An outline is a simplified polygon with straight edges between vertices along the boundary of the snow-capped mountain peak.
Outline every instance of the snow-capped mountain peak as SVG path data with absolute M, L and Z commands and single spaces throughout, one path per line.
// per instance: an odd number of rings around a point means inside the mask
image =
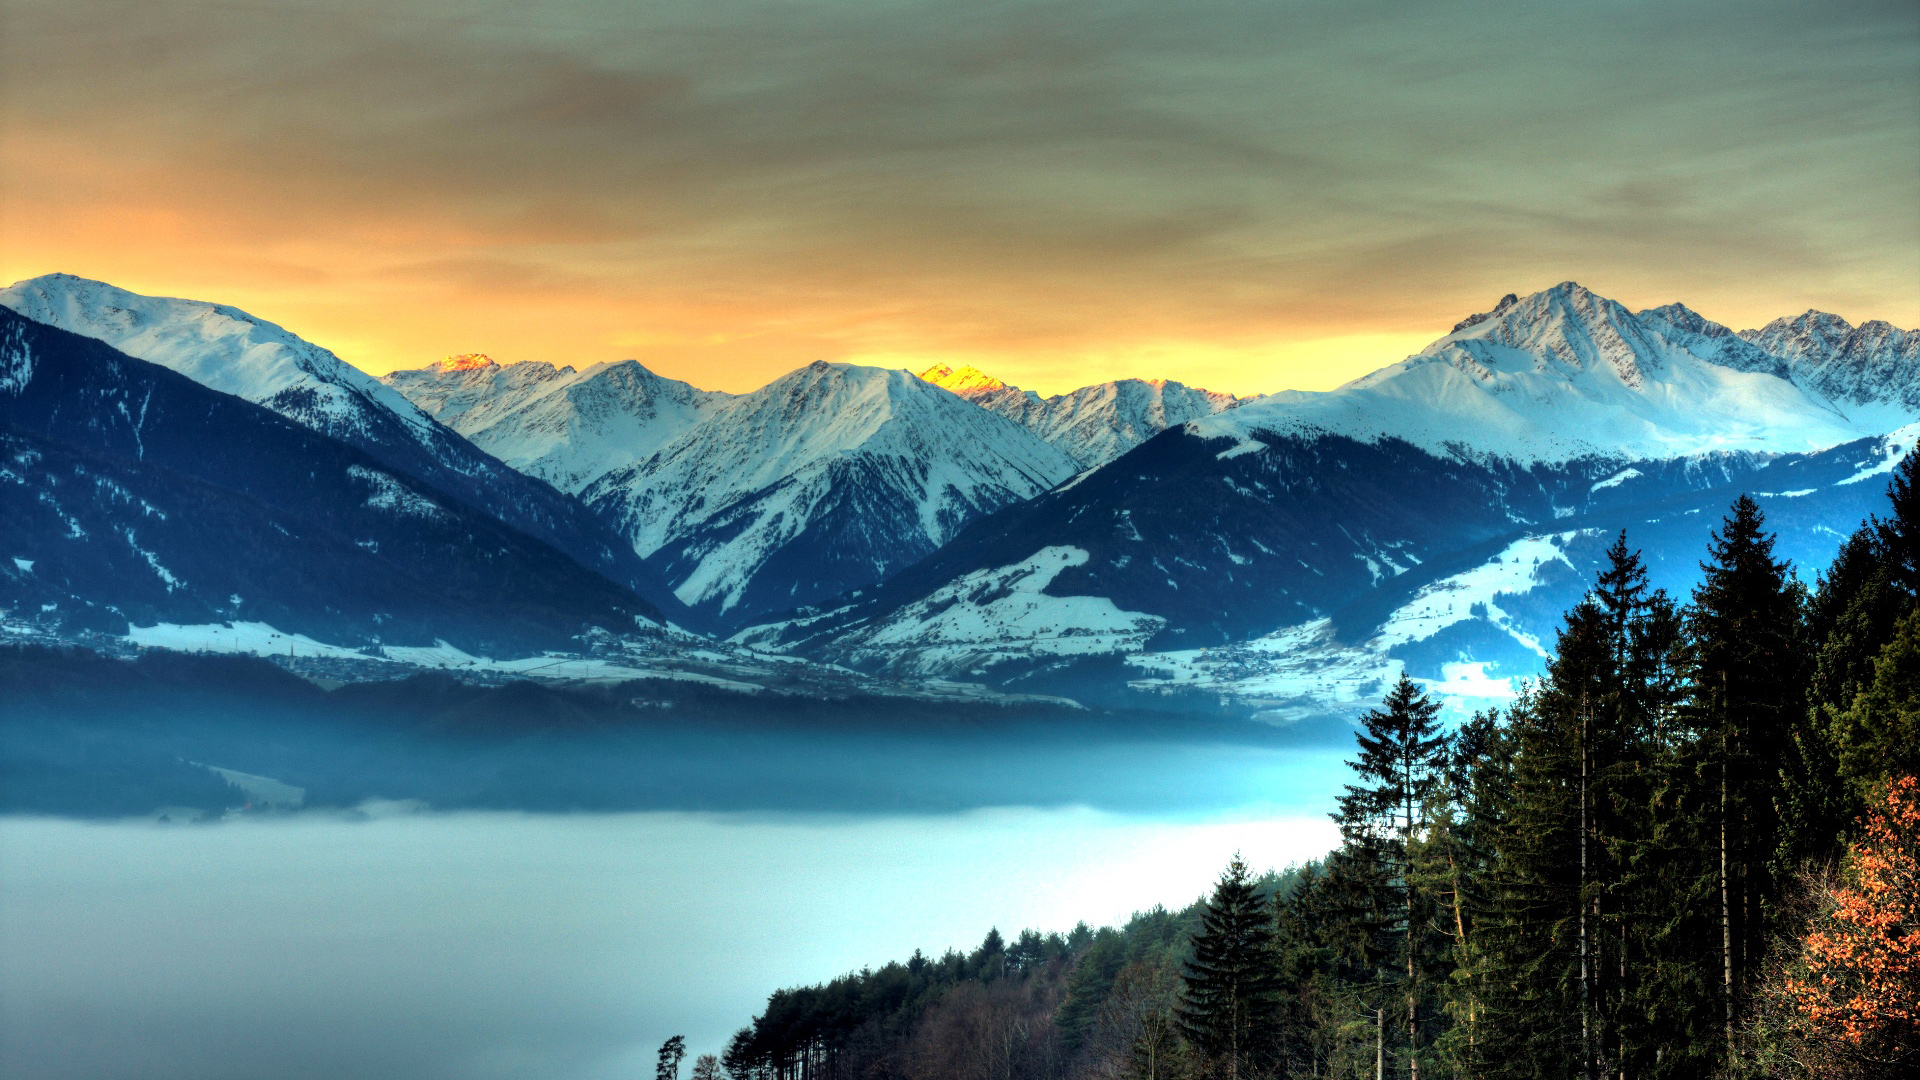
M 1709 362 L 1738 371 L 1762 372 L 1782 378 L 1791 378 L 1790 365 L 1782 358 L 1750 342 L 1724 325 L 1708 320 L 1681 303 L 1676 302 L 1636 313 L 1636 318 L 1654 329 L 1662 338 Z
M 1475 460 L 1502 458 L 1526 463 L 1567 461 L 1580 458 L 1663 459 L 1711 451 L 1802 452 L 1833 446 L 1880 430 L 1881 417 L 1861 422 L 1837 409 L 1822 392 L 1797 384 L 1774 356 L 1677 304 L 1635 315 L 1621 305 L 1570 281 L 1528 296 L 1505 299 L 1491 312 L 1462 321 L 1459 328 L 1416 354 L 1329 392 L 1279 395 L 1194 423 L 1194 432 L 1251 448 L 1262 433 L 1331 433 L 1373 443 L 1393 437 L 1440 455 Z
M 1796 377 L 1848 410 L 1851 415 L 1872 414 L 1880 427 L 1920 410 L 1920 330 L 1903 330 L 1878 319 L 1854 326 L 1839 315 L 1811 310 L 1795 317 L 1777 319 L 1760 329 L 1741 331 L 1739 337 L 1788 361 Z
M 979 392 L 1009 389 L 1008 384 L 971 366 L 963 366 L 957 369 L 943 364 L 937 364 L 919 373 L 918 377 L 922 380 L 964 396 Z
M 421 369 L 395 371 L 384 377 L 386 383 L 485 450 L 518 469 L 575 494 L 611 470 L 642 460 L 730 399 L 732 394 L 699 390 L 686 383 L 662 377 L 633 360 L 596 363 L 581 370 L 534 361 L 503 364 L 477 354 L 440 361 Z
M 985 513 L 1047 490 L 1078 470 L 1072 460 L 1028 431 L 904 371 L 817 361 L 725 404 L 643 461 L 610 472 L 582 492 L 588 503 L 622 526 L 637 550 L 667 567 L 685 601 L 738 616 L 807 603 L 873 582 L 929 553 Z
M 953 392 L 990 411 L 1005 416 L 1069 454 L 1083 470 L 1108 462 L 1167 428 L 1238 405 L 1242 400 L 1233 395 L 1191 388 L 1172 380 L 1123 379 L 1092 385 L 1049 398 L 1010 385 L 975 368 L 936 365 L 918 374 L 920 379 Z
M 1487 316 L 1436 341 L 1417 355 L 1508 368 L 1524 354 L 1526 366 L 1541 374 L 1554 369 L 1569 377 L 1606 371 L 1631 388 L 1643 385 L 1649 363 L 1658 363 L 1661 351 L 1643 326 L 1621 304 L 1593 293 L 1575 282 L 1569 281 L 1510 303 L 1505 301 Z
M 682 611 L 654 572 L 584 507 L 478 449 L 393 388 L 278 325 L 226 305 L 186 299 L 148 296 L 69 274 L 49 274 L 0 290 L 0 304 L 31 320 L 102 341 L 125 354 L 166 367 L 208 388 L 251 401 L 302 425 L 365 451 L 383 464 L 559 548 L 585 565 L 673 612 Z M 454 378 L 481 376 L 495 365 L 453 374 Z
M 184 299 L 147 296 L 71 274 L 57 273 L 20 281 L 0 292 L 0 303 L 31 319 L 101 340 L 130 355 L 168 367 L 214 389 L 248 399 L 337 438 L 365 433 L 383 412 L 399 419 L 422 444 L 432 441 L 435 426 L 429 417 L 400 395 L 332 354 L 275 324 L 226 305 Z
M 490 356 L 480 353 L 450 355 L 430 365 L 428 369 L 437 374 L 447 374 L 489 368 L 499 366 Z

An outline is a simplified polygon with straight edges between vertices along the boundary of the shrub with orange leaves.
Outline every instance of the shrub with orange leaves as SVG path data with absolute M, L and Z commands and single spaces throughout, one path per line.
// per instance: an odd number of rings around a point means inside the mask
M 1908 775 L 1892 782 L 1869 815 L 1863 837 L 1849 851 L 1843 880 L 1827 894 L 1824 913 L 1815 920 L 1803 942 L 1800 971 L 1786 981 L 1785 990 L 1809 1026 L 1882 1060 L 1912 1061 L 1920 1049 L 1920 780 Z

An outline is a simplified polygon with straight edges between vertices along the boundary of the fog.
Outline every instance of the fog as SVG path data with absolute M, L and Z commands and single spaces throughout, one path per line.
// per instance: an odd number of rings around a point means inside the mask
M 822 982 L 868 965 L 977 946 L 989 929 L 1059 931 L 1118 922 L 1156 904 L 1183 906 L 1203 893 L 1237 850 L 1255 867 L 1281 867 L 1325 852 L 1353 729 L 1331 717 L 1279 728 L 1216 712 L 1014 707 L 730 694 L 670 683 L 600 688 L 463 684 L 440 676 L 324 689 L 262 660 L 150 654 L 128 662 L 31 649 L 0 654 L 0 1075 L 12 1080 L 603 1079 L 651 1075 L 654 1051 L 671 1034 L 685 1034 L 691 1053 L 718 1052 L 778 988 Z
M 925 815 L 415 812 L 378 806 L 186 825 L 0 817 L 0 1073 L 13 1078 L 356 1078 L 632 1077 L 649 1074 L 653 1051 L 668 1034 L 685 1033 L 693 1053 L 714 1052 L 763 1005 L 767 992 L 911 955 L 975 946 L 989 927 L 1058 929 L 1113 922 L 1154 904 L 1184 905 L 1205 889 L 1235 850 L 1259 867 L 1313 858 L 1335 840 L 1322 809 L 1338 776 L 1323 757 L 1301 754 L 1287 764 L 1263 761 L 1268 799 L 1233 810 L 1121 814 L 1082 807 L 994 808 Z

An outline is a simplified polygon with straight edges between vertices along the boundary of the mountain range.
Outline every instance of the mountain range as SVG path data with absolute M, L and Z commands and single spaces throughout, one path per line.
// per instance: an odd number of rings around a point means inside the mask
M 379 381 L 280 327 L 229 306 L 191 300 L 151 297 L 64 273 L 21 281 L 0 292 L 0 304 L 28 318 L 101 341 L 130 356 L 169 368 L 208 388 L 253 402 L 308 428 L 358 448 L 390 468 L 417 479 L 507 525 L 548 542 L 581 563 L 632 590 L 673 619 L 691 620 L 660 575 L 598 518 L 542 480 L 504 465 Z
M 139 503 L 97 495 L 68 506 L 89 467 L 159 510 L 190 479 L 210 502 L 261 493 L 220 470 L 261 440 L 260 412 L 315 442 L 273 442 L 288 477 L 306 455 L 316 487 L 255 510 L 300 514 L 313 544 L 331 499 L 343 517 L 519 537 L 512 583 L 573 569 L 524 641 L 654 633 L 667 621 L 731 637 L 695 646 L 910 680 L 956 680 L 1095 701 L 1231 698 L 1276 720 L 1350 710 L 1403 667 L 1459 701 L 1497 699 L 1537 666 L 1558 618 L 1617 529 L 1648 551 L 1658 583 L 1684 590 L 1708 531 L 1740 491 L 1760 495 L 1785 551 L 1809 574 L 1884 496 L 1883 473 L 1914 444 L 1920 412 L 1920 333 L 1813 312 L 1737 333 L 1676 303 L 1635 312 L 1570 282 L 1527 296 L 1509 295 L 1414 355 L 1329 392 L 1286 391 L 1247 399 L 1160 381 L 1120 380 L 1044 398 L 967 367 L 907 371 L 813 362 L 746 395 L 704 391 L 626 361 L 575 368 L 464 356 L 374 380 L 281 328 L 222 305 L 145 297 L 63 274 L 0 291 L 27 364 L 28 382 L 0 381 L 14 461 L 3 542 L 15 549 L 10 612 L 84 610 L 94 632 L 145 619 L 233 624 L 255 612 L 206 591 L 226 579 L 190 554 L 196 543 L 219 548 L 219 527 L 187 529 L 163 552 Z M 315 605 L 310 594 L 288 591 L 272 618 L 363 646 L 396 635 L 505 648 L 515 640 L 475 594 L 450 605 Z M 256 412 L 208 411 L 192 456 L 147 461 L 138 405 L 156 378 L 154 370 Z M 32 577 L 70 555 L 74 527 L 94 538 L 129 535 L 111 559 L 66 571 L 64 592 Z M 486 573 L 429 536 L 363 538 L 448 559 L 447 588 Z M 374 551 L 338 528 L 305 562 L 356 567 Z M 441 587 L 433 569 L 408 555 L 387 566 L 421 596 Z M 234 567 L 288 565 L 262 546 L 238 544 Z M 281 594 L 254 584 L 229 592 L 251 605 Z M 504 588 L 503 607 L 532 603 L 532 592 Z M 90 353 L 56 327 L 112 347 Z
M 1187 387 L 1174 381 L 1128 379 L 1106 382 L 1048 398 L 1010 386 L 972 367 L 953 368 L 946 365 L 936 365 L 920 373 L 919 377 L 1017 423 L 1065 452 L 1084 470 L 1102 465 L 1166 429 L 1226 410 L 1242 403 L 1235 395 Z
M 185 375 L 0 307 L 0 551 L 0 620 L 15 629 L 136 636 L 136 627 L 225 624 L 285 649 L 301 638 L 342 649 L 447 644 L 482 655 L 580 647 L 592 634 L 659 635 L 663 619 L 657 608 L 558 549 L 341 440 L 235 395 L 214 390 Z

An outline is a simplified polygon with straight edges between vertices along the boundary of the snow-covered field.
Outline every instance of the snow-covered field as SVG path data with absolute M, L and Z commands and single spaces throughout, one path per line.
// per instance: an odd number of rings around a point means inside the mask
M 1013 659 L 1042 656 L 1083 656 L 1135 651 L 1166 623 L 1160 617 L 1121 610 L 1108 598 L 1087 596 L 1051 596 L 1044 591 L 1063 570 L 1085 564 L 1090 556 L 1084 549 L 1053 545 L 1016 564 L 966 575 L 905 607 L 878 626 L 861 634 L 854 655 L 861 660 L 883 659 L 911 648 L 916 671 L 932 674 L 953 674 Z
M 127 642 L 142 648 L 166 648 L 174 651 L 366 661 L 394 664 L 398 678 L 400 666 L 452 670 L 485 675 L 587 682 L 616 682 L 643 679 L 669 679 L 699 682 L 734 690 L 749 691 L 763 689 L 759 684 L 673 668 L 640 665 L 608 659 L 557 653 L 502 659 L 474 656 L 442 641 L 434 646 L 384 646 L 361 649 L 329 644 L 304 635 L 284 632 L 257 621 L 194 625 L 161 624 L 145 627 L 129 626 Z
M 1262 706 L 1261 718 L 1282 723 L 1330 713 L 1350 714 L 1375 703 L 1405 667 L 1388 652 L 1398 646 L 1423 641 L 1462 621 L 1483 619 L 1544 660 L 1546 653 L 1541 641 L 1516 624 L 1498 604 L 1499 595 L 1530 592 L 1544 568 L 1554 563 L 1569 564 L 1563 549 L 1582 532 L 1565 532 L 1518 539 L 1485 564 L 1429 584 L 1391 613 L 1374 635 L 1359 644 L 1338 641 L 1330 619 L 1313 620 L 1243 643 L 1217 648 L 1141 654 L 1128 659 L 1142 674 L 1130 684 L 1143 690 L 1202 689 L 1230 694 Z M 1513 700 L 1523 676 L 1489 674 L 1487 661 L 1443 663 L 1440 678 L 1416 680 L 1441 701 L 1454 718 Z

